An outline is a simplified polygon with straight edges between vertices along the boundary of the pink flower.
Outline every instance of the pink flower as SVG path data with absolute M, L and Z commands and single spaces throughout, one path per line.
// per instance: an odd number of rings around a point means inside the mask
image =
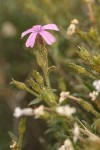
M 21 34 L 21 38 L 22 38 L 26 35 L 30 33 L 30 34 L 26 42 L 26 47 L 33 47 L 35 43 L 36 37 L 37 36 L 42 39 L 43 37 L 44 39 L 45 40 L 47 44 L 52 45 L 56 40 L 56 39 L 53 35 L 46 31 L 44 30 L 54 30 L 59 31 L 58 27 L 54 24 L 48 24 L 43 26 L 39 25 L 33 26 L 33 27 L 27 30 Z

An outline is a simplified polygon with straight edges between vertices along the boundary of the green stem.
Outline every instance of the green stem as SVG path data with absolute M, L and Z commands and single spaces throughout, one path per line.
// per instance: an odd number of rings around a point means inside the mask
M 48 88 L 51 88 L 49 77 L 47 71 L 45 71 L 43 70 L 44 75 L 46 83 Z M 46 70 L 47 70 L 47 69 L 46 68 Z
M 99 113 L 95 110 L 91 104 L 84 100 L 70 95 L 67 97 L 75 101 L 80 104 L 83 108 L 89 112 L 90 112 L 95 116 L 98 118 L 100 117 L 100 113 Z
M 18 146 L 18 150 L 21 150 L 22 148 L 23 140 L 23 136 L 26 129 L 26 118 L 22 118 L 19 125 L 19 135 Z
M 37 93 L 32 90 L 28 88 L 27 89 L 26 91 L 37 97 L 39 96 Z

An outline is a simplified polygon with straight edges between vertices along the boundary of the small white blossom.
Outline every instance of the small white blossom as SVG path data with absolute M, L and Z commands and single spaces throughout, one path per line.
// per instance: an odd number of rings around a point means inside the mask
M 74 125 L 74 128 L 72 132 L 73 132 L 73 142 L 75 142 L 76 143 L 78 138 L 79 138 L 80 133 L 79 128 L 79 127 L 76 122 Z
M 57 149 L 59 150 L 66 150 L 66 149 L 65 145 L 63 145 L 59 148 Z
M 71 24 L 78 24 L 79 23 L 77 19 L 73 19 L 71 22 Z
M 70 36 L 75 33 L 76 29 L 76 25 L 78 24 L 78 20 L 77 19 L 73 19 L 71 22 L 71 23 L 68 28 L 67 31 L 67 35 Z
M 11 146 L 10 144 L 10 148 L 13 150 L 15 150 L 17 147 L 17 142 L 14 142 Z
M 31 108 L 27 108 L 21 109 L 20 107 L 16 107 L 14 112 L 14 116 L 17 118 L 21 117 L 22 116 L 32 116 L 33 114 L 33 109 Z
M 93 83 L 94 88 L 95 86 L 96 91 L 100 92 L 100 80 L 95 80 Z
M 60 97 L 59 102 L 62 103 L 70 94 L 70 92 L 66 92 L 62 91 L 60 94 Z
M 88 95 L 90 96 L 92 101 L 95 101 L 97 97 L 99 94 L 97 91 L 94 91 Z
M 64 143 L 64 145 L 63 145 L 59 148 L 57 149 L 60 150 L 74 150 L 74 148 L 72 142 L 71 143 L 70 139 L 66 139 Z
M 72 113 L 73 115 L 76 111 L 77 110 L 73 107 L 71 107 L 68 105 L 64 106 L 59 106 L 56 108 L 56 112 L 61 115 L 68 116 L 68 117 L 72 116 Z
M 68 140 L 65 140 L 64 144 L 66 149 L 64 150 L 74 150 L 73 144 L 72 143 L 70 139 L 66 139 Z
M 76 25 L 74 24 L 70 24 L 67 30 L 67 35 L 71 36 L 71 35 L 75 33 L 76 27 Z
M 42 105 L 38 107 L 39 108 L 34 109 L 34 112 L 35 118 L 39 118 L 40 116 L 44 115 L 44 106 Z

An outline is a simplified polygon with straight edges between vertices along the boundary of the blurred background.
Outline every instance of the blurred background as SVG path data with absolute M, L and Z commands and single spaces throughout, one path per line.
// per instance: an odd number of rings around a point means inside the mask
M 18 136 L 18 128 L 19 120 L 13 117 L 14 108 L 18 106 L 22 108 L 27 106 L 30 101 L 34 99 L 34 97 L 27 93 L 19 90 L 10 85 L 11 78 L 22 82 L 26 82 L 28 77 L 29 77 L 33 68 L 39 70 L 39 68 L 37 64 L 34 56 L 31 49 L 25 48 L 25 43 L 27 36 L 21 41 L 21 33 L 31 27 L 38 24 L 44 25 L 45 24 L 54 23 L 60 28 L 60 32 L 53 32 L 54 36 L 57 38 L 57 42 L 51 46 L 47 46 L 48 51 L 49 55 L 49 61 L 50 65 L 56 65 L 56 70 L 51 76 L 51 83 L 53 88 L 59 87 L 58 92 L 66 90 L 69 90 L 73 92 L 78 93 L 79 91 L 86 92 L 84 86 L 80 85 L 83 81 L 76 73 L 67 66 L 67 62 L 81 63 L 81 62 L 76 53 L 77 47 L 78 45 L 82 44 L 82 42 L 77 35 L 73 35 L 73 37 L 68 37 L 66 33 L 67 29 L 70 24 L 71 20 L 75 18 L 79 20 L 79 25 L 83 30 L 87 28 L 88 29 L 91 25 L 88 18 L 87 12 L 87 8 L 86 4 L 84 0 L 33 0 L 0 0 L 0 150 L 10 150 L 11 139 L 8 133 L 10 130 Z M 35 120 L 30 117 L 27 120 L 27 128 L 25 133 L 24 140 L 23 150 L 40 150 L 38 149 L 44 150 L 51 149 L 47 142 L 50 140 L 50 136 L 48 139 L 44 132 L 47 126 L 45 122 L 41 120 Z M 99 1 L 91 1 L 96 4 L 93 6 L 95 11 L 100 12 L 100 5 Z M 100 23 L 99 13 L 95 13 L 96 17 L 98 17 L 98 27 Z M 54 141 L 50 141 L 53 143 Z

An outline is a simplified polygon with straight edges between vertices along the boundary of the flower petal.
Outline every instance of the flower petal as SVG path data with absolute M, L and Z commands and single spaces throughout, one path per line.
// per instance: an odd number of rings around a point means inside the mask
M 31 28 L 25 31 L 21 34 L 21 38 L 22 38 L 26 35 L 32 32 L 33 32 L 33 28 Z
M 33 47 L 34 45 L 37 33 L 31 33 L 26 42 L 26 47 Z
M 32 26 L 34 27 L 32 28 L 34 32 L 39 32 L 42 26 L 40 25 L 34 25 L 36 26 Z
M 42 25 L 42 29 L 46 29 L 59 31 L 58 27 L 54 24 L 48 24 L 43 26 Z
M 52 45 L 56 40 L 56 39 L 53 35 L 46 31 L 42 31 L 39 33 L 49 45 Z

